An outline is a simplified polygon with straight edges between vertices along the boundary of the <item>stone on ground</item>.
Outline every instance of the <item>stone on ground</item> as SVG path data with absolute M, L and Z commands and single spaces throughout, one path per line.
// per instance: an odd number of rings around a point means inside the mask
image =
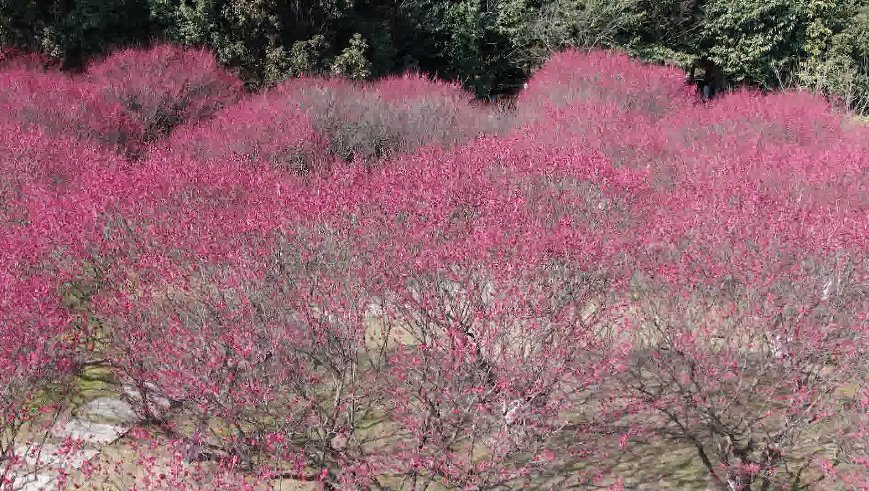
M 50 443 L 46 443 L 41 446 L 38 452 L 35 451 L 24 453 L 24 461 L 28 469 L 44 470 L 69 469 L 78 469 L 87 461 L 97 455 L 99 451 L 95 449 L 85 447 L 72 449 L 64 453 L 59 445 Z
M 52 491 L 56 488 L 55 477 L 47 474 L 34 474 L 14 478 L 12 485 L 12 490 L 17 491 Z
M 83 420 L 104 423 L 114 423 L 128 425 L 136 423 L 139 419 L 139 417 L 131 405 L 126 402 L 119 399 L 107 397 L 102 397 L 93 400 L 81 407 L 77 412 L 78 417 Z
M 53 429 L 53 435 L 59 438 L 70 438 L 76 440 L 80 440 L 87 444 L 96 445 L 104 445 L 113 443 L 129 430 L 130 426 L 101 423 L 96 423 L 79 420 L 71 420 L 61 427 L 57 427 Z

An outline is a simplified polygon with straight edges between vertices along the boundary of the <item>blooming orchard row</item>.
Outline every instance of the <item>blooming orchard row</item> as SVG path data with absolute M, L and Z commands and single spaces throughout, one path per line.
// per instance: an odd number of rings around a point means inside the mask
M 770 489 L 796 482 L 855 488 L 869 486 L 867 309 L 869 132 L 804 93 L 764 95 L 740 91 L 706 104 L 694 99 L 676 70 L 639 64 L 620 54 L 563 52 L 537 72 L 510 115 L 477 104 L 457 87 L 410 74 L 361 86 L 340 80 L 298 79 L 249 96 L 204 52 L 163 46 L 149 51 L 120 51 L 75 76 L 34 68 L 32 62 L 8 63 L 0 72 L 0 261 L 0 489 L 11 485 L 17 450 L 67 408 L 63 398 L 85 366 L 105 366 L 117 382 L 132 388 L 142 425 L 128 437 L 140 444 L 139 466 L 133 471 L 108 457 L 92 462 L 69 481 L 112 477 L 132 489 L 267 488 L 282 479 L 306 480 L 330 489 L 452 489 L 563 488 L 630 481 L 608 463 L 651 439 L 670 439 L 690 448 L 711 485 L 725 489 Z

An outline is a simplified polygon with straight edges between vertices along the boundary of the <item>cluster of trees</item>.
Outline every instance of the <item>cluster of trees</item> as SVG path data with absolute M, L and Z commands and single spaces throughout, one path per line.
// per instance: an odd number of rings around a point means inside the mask
M 205 51 L 161 46 L 115 53 L 75 75 L 29 68 L 26 59 L 0 71 L 0 490 L 15 489 L 33 469 L 27 455 L 42 448 L 55 421 L 75 410 L 76 377 L 98 366 L 113 390 L 131 404 L 139 418 L 125 454 L 102 453 L 63 477 L 62 485 L 107 482 L 118 489 L 274 489 L 282 480 L 305 481 L 329 490 L 564 489 L 666 481 L 673 469 L 653 466 L 637 477 L 618 462 L 660 449 L 687 451 L 699 486 L 738 491 L 813 487 L 863 489 L 869 485 L 869 325 L 867 187 L 869 130 L 833 112 L 824 100 L 802 92 L 765 95 L 741 90 L 701 105 L 678 69 L 640 64 L 623 54 L 567 50 L 539 69 L 507 115 L 477 101 L 457 85 L 409 75 L 356 84 L 337 78 L 297 78 L 251 95 Z M 76 442 L 67 438 L 63 451 L 74 454 Z
M 865 112 L 869 106 L 869 4 L 864 0 L 464 0 L 320 0 L 303 2 L 280 0 L 42 0 L 35 2 L 0 0 L 0 42 L 57 56 L 71 66 L 78 66 L 89 56 L 119 45 L 165 40 L 186 45 L 205 45 L 213 49 L 221 62 L 241 70 L 243 80 L 254 85 L 267 84 L 298 74 L 332 72 L 352 78 L 365 78 L 413 69 L 460 81 L 481 97 L 513 91 L 553 52 L 568 47 L 603 47 L 623 49 L 647 60 L 675 64 L 700 76 L 715 90 L 729 83 L 746 83 L 768 88 L 803 86 L 837 98 L 850 108 Z

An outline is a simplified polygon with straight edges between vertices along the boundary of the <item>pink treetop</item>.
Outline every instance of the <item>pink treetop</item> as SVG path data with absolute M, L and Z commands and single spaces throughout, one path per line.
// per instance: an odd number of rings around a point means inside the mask
M 123 151 L 141 144 L 141 126 L 127 115 L 121 106 L 104 101 L 94 85 L 60 72 L 44 72 L 33 70 L 11 69 L 0 72 L 0 119 L 10 124 L 40 128 L 61 138 L 72 137 L 97 143 L 102 146 Z
M 303 174 L 312 170 L 329 169 L 334 158 L 329 154 L 328 141 L 314 129 L 309 116 L 287 98 L 281 96 L 276 90 L 259 95 L 255 95 L 216 113 L 212 119 L 183 126 L 156 147 L 166 147 L 167 154 L 162 158 L 183 159 L 192 158 L 209 161 L 219 162 L 223 160 L 248 161 L 257 166 L 263 165 Z
M 640 111 L 653 115 L 659 115 L 671 109 L 691 105 L 695 100 L 691 87 L 686 86 L 683 72 L 675 67 L 656 67 L 636 61 L 625 54 L 602 51 L 585 51 L 570 49 L 553 55 L 543 67 L 536 71 L 528 82 L 528 87 L 519 94 L 517 106 L 535 112 L 547 105 L 563 106 L 588 101 L 594 103 L 616 103 L 621 109 Z
M 121 104 L 128 114 L 142 124 L 144 141 L 151 141 L 169 132 L 177 125 L 187 121 L 195 121 L 209 117 L 219 109 L 236 103 L 243 96 L 242 83 L 222 68 L 211 53 L 203 49 L 188 49 L 167 45 L 160 45 L 147 49 L 127 49 L 116 52 L 104 59 L 90 64 L 85 78 L 97 87 L 109 103 Z

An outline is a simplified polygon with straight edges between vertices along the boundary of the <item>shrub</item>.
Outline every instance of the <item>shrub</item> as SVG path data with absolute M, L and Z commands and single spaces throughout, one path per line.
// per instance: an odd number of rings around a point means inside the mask
M 266 51 L 263 75 L 264 83 L 269 84 L 278 83 L 289 77 L 312 75 L 327 72 L 328 59 L 326 55 L 330 48 L 328 41 L 321 35 L 317 34 L 309 39 L 294 42 L 289 52 L 282 46 L 273 47 Z M 343 64 L 348 63 L 344 60 Z
M 332 70 L 335 75 L 343 76 L 351 80 L 363 80 L 369 78 L 371 74 L 371 64 L 366 57 L 368 49 L 368 44 L 362 36 L 357 33 L 351 39 L 348 47 L 343 50 L 334 60 L 332 64 Z

